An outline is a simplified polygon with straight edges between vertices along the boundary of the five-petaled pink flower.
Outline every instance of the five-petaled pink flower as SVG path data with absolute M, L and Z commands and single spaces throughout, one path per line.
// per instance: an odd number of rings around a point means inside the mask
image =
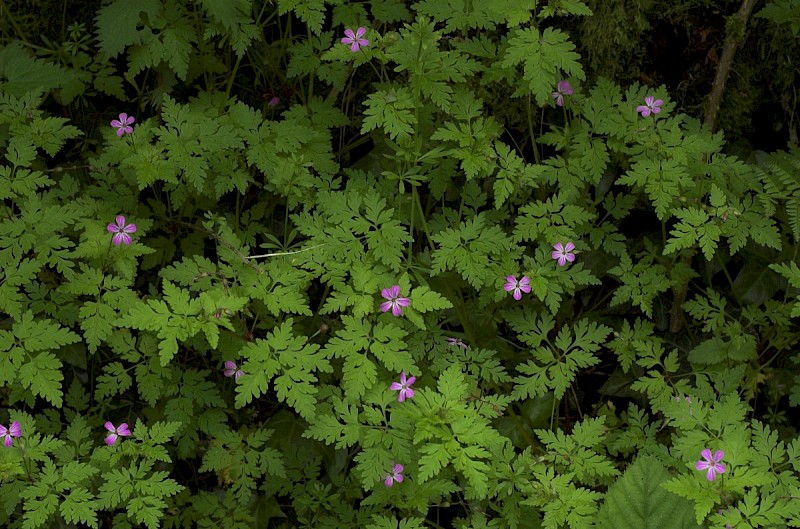
M 555 102 L 559 107 L 563 106 L 564 100 L 564 96 L 573 95 L 573 90 L 568 81 L 562 80 L 557 83 L 556 91 L 552 92 L 552 97 L 555 101 Z
M 395 481 L 399 483 L 403 481 L 403 477 L 402 473 L 404 469 L 403 465 L 399 464 L 395 464 L 391 472 L 387 474 L 384 480 L 384 484 L 388 487 L 392 487 Z
M 400 297 L 400 289 L 398 285 L 395 285 L 388 289 L 383 289 L 381 292 L 382 297 L 388 300 L 380 305 L 381 311 L 386 312 L 391 309 L 393 316 L 400 316 L 402 313 L 402 307 L 408 306 L 410 303 L 410 299 L 405 297 Z
M 116 133 L 120 138 L 125 134 L 132 134 L 133 130 L 134 129 L 130 126 L 134 123 L 135 119 L 133 116 L 129 116 L 125 113 L 121 113 L 119 116 L 119 120 L 113 120 L 110 122 L 111 126 L 118 129 Z
M 466 350 L 468 349 L 468 345 L 463 342 L 460 338 L 456 338 L 448 337 L 447 341 L 449 345 L 454 346 L 460 347 Z
M 522 292 L 529 293 L 531 292 L 530 281 L 528 277 L 524 275 L 518 282 L 514 275 L 510 275 L 506 277 L 507 281 L 503 288 L 508 292 L 513 292 L 513 298 L 516 300 L 520 300 L 522 296 Z
M 363 37 L 367 30 L 363 27 L 359 27 L 354 34 L 353 29 L 347 28 L 345 30 L 346 37 L 342 38 L 341 41 L 344 44 L 349 44 L 352 52 L 356 52 L 359 51 L 360 47 L 369 45 L 369 41 Z
M 126 218 L 122 214 L 115 217 L 116 223 L 109 223 L 107 229 L 110 233 L 114 233 L 112 240 L 113 244 L 118 246 L 122 243 L 129 246 L 132 242 L 132 237 L 128 234 L 137 232 L 136 224 L 131 223 L 126 225 Z
M 725 453 L 721 450 L 717 450 L 712 457 L 711 449 L 705 449 L 700 453 L 704 460 L 696 461 L 696 469 L 701 471 L 703 470 L 707 470 L 706 476 L 709 481 L 713 481 L 715 478 L 717 473 L 725 473 L 726 467 L 720 463 Z
M 412 398 L 414 395 L 414 390 L 410 387 L 415 381 L 417 377 L 408 377 L 407 379 L 405 372 L 401 372 L 400 382 L 393 382 L 390 387 L 390 390 L 399 391 L 398 400 L 399 402 L 403 402 L 407 398 Z
M 225 367 L 224 376 L 229 377 L 234 376 L 235 380 L 238 380 L 245 373 L 235 365 L 237 364 L 232 361 L 225 361 Z
M 132 435 L 128 427 L 127 423 L 122 423 L 119 427 L 115 428 L 113 424 L 109 421 L 110 422 L 106 422 L 104 426 L 110 433 L 105 439 L 105 443 L 109 446 L 111 446 L 115 444 L 119 436 L 127 436 Z
M 7 430 L 3 425 L 0 425 L 0 435 L 3 439 L 3 443 L 5 447 L 11 447 L 13 443 L 13 437 L 21 437 L 21 427 L 19 421 L 14 421 Z
M 552 258 L 558 261 L 558 266 L 564 266 L 567 261 L 572 262 L 575 260 L 575 255 L 572 253 L 576 246 L 571 242 L 569 242 L 565 245 L 559 243 L 555 244 L 554 247 L 555 251 L 552 252 Z
M 655 100 L 653 96 L 647 96 L 645 99 L 645 105 L 638 106 L 636 110 L 644 117 L 648 117 L 651 113 L 656 114 L 660 113 L 661 109 L 660 107 L 663 103 L 662 99 Z

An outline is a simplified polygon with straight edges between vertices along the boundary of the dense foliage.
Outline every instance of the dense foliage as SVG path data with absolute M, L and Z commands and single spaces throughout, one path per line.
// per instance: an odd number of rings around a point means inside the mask
M 723 134 L 703 126 L 701 81 L 677 100 L 658 77 L 653 56 L 631 54 L 638 37 L 679 12 L 658 1 L 582 2 L 578 0 L 372 0 L 119 0 L 82 3 L 74 21 L 65 1 L 48 0 L 37 19 L 20 1 L 0 0 L 0 275 L 0 523 L 3 527 L 292 528 L 595 528 L 800 527 L 799 353 L 800 329 L 800 148 L 796 146 L 797 66 L 780 62 L 800 39 L 800 0 L 775 0 L 756 8 L 747 23 L 764 27 L 759 44 L 782 34 L 785 48 L 769 47 L 778 72 L 769 101 L 785 109 L 783 142 L 763 151 L 727 149 Z M 732 104 L 738 113 L 729 123 L 743 139 L 750 123 L 734 69 L 719 123 Z M 739 42 L 748 34 L 732 17 L 718 29 Z M 679 4 L 691 10 L 720 9 L 716 2 L 696 0 Z M 745 71 L 758 68 L 744 46 Z

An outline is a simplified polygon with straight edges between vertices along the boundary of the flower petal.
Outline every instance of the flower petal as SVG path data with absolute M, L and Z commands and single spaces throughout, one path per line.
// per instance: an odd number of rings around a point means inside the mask
M 713 461 L 718 462 L 722 460 L 724 456 L 724 452 L 721 450 L 717 450 L 714 455 Z
M 568 252 L 570 252 L 574 250 L 575 249 L 575 245 L 571 242 L 568 242 L 565 247 L 565 251 Z
M 402 310 L 401 306 L 397 303 L 396 302 L 392 302 L 392 314 L 397 317 L 402 315 Z
M 21 427 L 19 421 L 15 421 L 10 425 L 9 430 L 9 432 L 11 436 L 16 437 L 20 437 L 21 435 Z
M 394 303 L 390 301 L 385 301 L 387 302 L 383 302 L 380 306 L 380 308 L 382 312 L 386 312 L 393 308 L 394 304 Z
M 399 382 L 392 382 L 390 386 L 390 389 L 395 391 L 402 390 L 403 388 L 402 384 Z
M 122 423 L 117 429 L 118 434 L 123 436 L 127 436 L 131 435 L 131 433 L 128 427 L 128 423 Z
M 403 398 L 411 398 L 413 397 L 415 393 L 413 389 L 409 387 L 407 387 L 405 391 L 405 397 Z
M 137 229 L 136 225 L 132 223 L 125 225 L 122 229 L 123 232 L 128 233 L 134 233 L 138 230 Z
M 522 296 L 521 292 L 519 288 L 515 288 L 513 294 L 513 298 L 518 301 L 520 300 Z
M 399 474 L 403 472 L 404 468 L 402 464 L 396 464 L 393 469 L 393 473 L 395 474 Z
M 109 421 L 104 424 L 104 428 L 109 431 L 112 432 L 116 431 L 115 430 L 115 428 L 112 422 Z
M 385 477 L 384 482 L 385 486 L 391 488 L 393 485 L 393 481 L 394 483 L 393 477 L 391 474 L 387 474 L 386 479 Z
M 701 451 L 701 455 L 705 460 L 710 462 L 713 458 L 710 449 L 705 449 Z
M 359 27 L 356 32 L 354 36 L 358 39 L 362 39 L 360 38 L 363 37 L 366 32 L 366 28 L 364 27 Z
M 400 297 L 395 300 L 396 304 L 404 307 L 410 305 L 410 299 L 408 298 Z
M 707 480 L 712 481 L 714 481 L 716 472 L 715 468 L 712 466 L 713 467 L 709 467 L 707 472 L 706 475 Z
M 10 447 L 13 445 L 13 441 L 11 437 L 11 436 L 6 434 L 5 438 L 3 443 L 5 447 Z
M 109 446 L 110 446 L 114 445 L 117 439 L 118 435 L 113 433 L 111 434 L 105 438 L 105 443 Z

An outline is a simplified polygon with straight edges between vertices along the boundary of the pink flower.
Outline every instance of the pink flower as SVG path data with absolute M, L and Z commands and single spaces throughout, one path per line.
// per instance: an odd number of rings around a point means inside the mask
M 114 233 L 112 240 L 113 244 L 118 246 L 122 243 L 129 246 L 132 242 L 132 237 L 128 234 L 137 232 L 136 224 L 131 223 L 126 225 L 126 218 L 122 214 L 115 217 L 116 223 L 112 223 L 108 224 L 107 229 L 110 233 Z
M 468 345 L 464 343 L 461 339 L 450 337 L 452 338 L 447 338 L 447 341 L 449 345 L 454 346 L 461 347 L 465 350 L 469 349 L 468 348 Z
M 412 398 L 414 395 L 414 390 L 410 387 L 415 381 L 416 377 L 410 377 L 406 378 L 406 373 L 401 371 L 400 382 L 393 382 L 390 387 L 390 390 L 399 391 L 398 400 L 399 402 L 403 402 L 407 398 Z
M 14 421 L 7 430 L 3 425 L 0 425 L 0 437 L 4 438 L 3 443 L 5 447 L 11 447 L 13 443 L 13 437 L 21 437 L 21 427 L 19 421 Z
M 280 102 L 280 98 L 278 96 L 274 96 L 269 100 L 268 105 L 268 106 L 272 107 L 276 107 Z
M 120 138 L 125 134 L 132 134 L 133 129 L 130 125 L 134 124 L 135 119 L 133 116 L 129 116 L 125 113 L 121 113 L 119 116 L 119 120 L 113 120 L 110 122 L 111 126 L 118 129 L 116 133 Z
M 381 292 L 382 297 L 388 300 L 388 301 L 382 303 L 380 307 L 382 312 L 386 312 L 391 309 L 394 316 L 400 316 L 402 313 L 402 307 L 408 306 L 410 303 L 410 298 L 400 297 L 400 290 L 398 285 L 394 285 L 389 289 L 383 289 Z
M 653 96 L 647 96 L 645 99 L 645 105 L 638 106 L 636 110 L 644 117 L 648 117 L 651 113 L 656 114 L 660 113 L 661 109 L 660 107 L 663 103 L 663 101 L 659 99 L 655 101 Z
M 530 281 L 528 277 L 524 275 L 518 282 L 515 276 L 509 275 L 506 279 L 507 281 L 503 288 L 508 292 L 513 292 L 513 298 L 516 300 L 520 300 L 522 296 L 522 292 L 530 293 L 531 289 L 530 285 Z
M 566 80 L 558 81 L 556 90 L 551 95 L 555 102 L 559 107 L 563 106 L 564 100 L 564 96 L 573 95 L 573 90 L 570 84 Z
M 352 52 L 358 52 L 361 46 L 367 46 L 369 43 L 369 41 L 363 37 L 367 30 L 363 27 L 359 27 L 355 33 L 349 28 L 345 29 L 346 37 L 341 39 L 341 42 L 345 44 L 350 44 L 350 48 Z
M 705 449 L 700 453 L 704 460 L 696 461 L 696 469 L 701 471 L 703 470 L 707 470 L 706 476 L 709 481 L 713 481 L 715 478 L 717 473 L 725 473 L 726 467 L 720 463 L 724 456 L 724 452 L 720 450 L 716 451 L 712 458 L 712 456 L 710 449 Z
M 105 443 L 109 446 L 111 446 L 115 444 L 119 436 L 127 436 L 132 435 L 128 427 L 127 423 L 123 423 L 117 428 L 109 421 L 104 424 L 105 429 L 111 432 L 105 439 Z
M 399 483 L 403 481 L 403 477 L 402 473 L 404 469 L 403 465 L 399 464 L 395 464 L 391 472 L 387 474 L 384 480 L 384 484 L 388 487 L 392 487 L 395 481 Z
M 238 369 L 237 365 L 232 361 L 225 361 L 225 367 L 224 376 L 229 377 L 234 376 L 235 380 L 238 380 L 245 373 L 240 369 Z
M 552 252 L 552 258 L 557 260 L 559 266 L 564 266 L 567 261 L 572 262 L 575 260 L 575 255 L 572 253 L 575 248 L 575 246 L 572 242 L 568 242 L 565 247 L 561 242 L 556 244 L 554 246 L 555 251 Z

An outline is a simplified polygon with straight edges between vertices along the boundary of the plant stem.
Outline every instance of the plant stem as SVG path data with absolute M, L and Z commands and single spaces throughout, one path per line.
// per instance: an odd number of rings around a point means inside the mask
M 739 45 L 744 41 L 744 34 L 750 14 L 757 0 L 743 0 L 738 12 L 732 16 L 727 28 L 722 53 L 710 94 L 704 122 L 704 127 L 713 132 L 716 127 L 726 82 L 729 76 L 735 54 Z

